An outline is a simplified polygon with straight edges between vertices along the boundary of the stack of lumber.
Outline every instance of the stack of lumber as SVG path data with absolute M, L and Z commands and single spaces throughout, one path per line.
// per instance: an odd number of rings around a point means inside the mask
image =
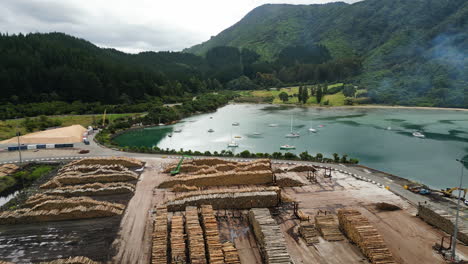
M 173 216 L 171 220 L 171 233 L 170 237 L 171 251 L 171 263 L 174 264 L 183 263 L 187 263 L 186 256 L 186 249 L 184 229 L 184 220 L 182 214 L 177 216 Z
M 168 246 L 167 248 L 168 242 L 168 229 L 167 212 L 167 208 L 156 208 L 156 214 L 153 231 L 152 238 L 152 264 L 162 264 L 168 262 Z
M 298 165 L 288 168 L 288 171 L 291 172 L 300 172 L 313 171 L 317 171 L 317 168 L 315 166 L 309 165 Z
M 12 173 L 16 172 L 19 168 L 17 165 L 13 164 L 4 164 L 0 166 L 0 177 L 1 177 L 12 174 Z
M 191 207 L 186 207 L 186 228 L 188 244 L 190 263 L 195 264 L 206 264 L 205 245 L 203 234 L 199 221 L 197 207 Z
M 127 194 L 135 192 L 135 185 L 131 183 L 123 182 L 113 182 L 111 183 L 91 183 L 80 185 L 75 185 L 59 187 L 45 191 L 44 193 L 50 195 L 58 195 L 70 197 L 77 196 L 97 196 L 106 195 Z
M 182 184 L 177 184 L 179 185 L 175 185 L 172 189 L 172 192 L 185 192 L 198 191 L 199 189 L 198 187 L 194 186 L 189 186 Z
M 300 234 L 304 239 L 307 245 L 307 246 L 311 246 L 314 244 L 319 243 L 318 237 L 318 233 L 314 223 L 310 222 L 301 222 L 299 228 L 299 232 Z
M 61 259 L 55 260 L 48 262 L 41 262 L 38 264 L 98 264 L 101 262 L 96 262 L 86 257 L 80 256 L 76 256 L 78 257 L 70 257 L 66 259 Z
M 47 210 L 42 210 L 20 209 L 12 211 L 8 211 L 0 212 L 0 224 L 18 224 L 39 222 L 68 220 L 107 217 L 118 215 L 121 215 L 124 211 L 111 206 L 98 205 L 90 207 L 78 206 L 70 208 Z
M 420 203 L 418 206 L 418 212 L 417 216 L 418 216 L 426 222 L 450 234 L 454 234 L 455 215 L 448 212 L 439 208 L 425 204 Z M 457 239 L 461 241 L 466 244 L 468 244 L 468 229 L 464 223 L 464 221 L 459 221 Z M 463 212 L 460 212 L 460 217 L 464 218 Z
M 125 157 L 96 157 L 94 158 L 86 158 L 78 160 L 76 160 L 68 164 L 68 166 L 83 165 L 93 165 L 97 164 L 102 165 L 121 165 L 127 167 L 141 167 L 145 164 L 139 160 L 131 158 Z
M 308 221 L 310 220 L 310 216 L 306 214 L 301 210 L 298 210 L 297 213 L 297 217 L 298 217 L 300 221 Z
M 186 206 L 199 206 L 205 204 L 211 204 L 214 209 L 246 209 L 255 208 L 274 207 L 278 205 L 278 200 L 279 200 L 277 192 L 273 191 L 260 191 L 258 192 L 226 193 L 201 195 L 193 196 L 177 200 L 173 200 L 166 203 L 168 210 L 172 212 L 185 210 Z
M 257 209 L 251 209 L 249 213 L 249 219 L 254 231 L 255 236 L 261 247 L 261 250 L 264 261 L 264 263 L 271 264 L 290 264 L 292 261 L 286 247 L 286 242 L 284 237 L 279 227 L 274 219 L 272 218 L 269 210 L 265 208 L 259 208 Z
M 392 264 L 396 263 L 391 253 L 387 247 L 382 237 L 374 226 L 371 225 L 366 217 L 362 216 L 360 212 L 356 210 L 345 210 L 343 209 L 338 211 L 338 216 L 341 229 L 345 232 L 349 239 L 358 245 L 364 255 L 368 257 L 372 264 Z
M 72 165 L 68 164 L 59 169 L 58 173 L 72 172 L 76 172 L 85 173 L 95 171 L 99 169 L 111 170 L 116 171 L 123 171 L 128 170 L 128 168 L 118 164 L 102 165 L 97 164 L 91 165 Z
M 59 187 L 67 185 L 72 185 L 94 183 L 103 183 L 116 182 L 133 181 L 138 179 L 138 175 L 134 172 L 130 171 L 124 171 L 120 172 L 108 173 L 96 174 L 92 173 L 80 174 L 60 174 L 56 176 L 51 180 L 40 186 L 43 189 L 47 189 Z
M 224 263 L 227 264 L 239 264 L 241 263 L 239 257 L 238 252 L 234 245 L 234 244 L 229 241 L 226 241 L 226 242 L 222 244 L 222 249 L 224 257 Z
M 328 241 L 340 241 L 344 240 L 344 237 L 339 228 L 339 226 L 338 222 L 336 218 L 333 214 L 329 214 L 325 215 L 319 215 L 315 216 L 315 221 L 316 227 L 319 231 L 323 238 Z
M 159 188 L 171 188 L 178 184 L 182 184 L 196 186 L 218 186 L 250 184 L 264 184 L 271 183 L 273 175 L 271 170 L 264 170 L 260 171 L 242 171 L 238 172 L 236 171 L 220 172 L 212 174 L 192 175 L 181 175 L 175 176 L 163 182 L 159 186 Z
M 295 172 L 287 172 L 285 173 L 277 173 L 275 174 L 276 180 L 276 184 L 281 187 L 298 187 L 303 186 L 308 184 L 307 181 Z
M 218 229 L 218 225 L 213 209 L 211 205 L 201 205 L 201 222 L 203 227 L 205 242 L 206 240 L 206 245 L 208 260 L 210 264 L 224 264 L 224 257 Z
M 66 198 L 57 196 L 53 196 L 48 200 L 43 201 L 33 206 L 32 209 L 33 211 L 42 210 L 47 210 L 60 209 L 71 208 L 80 206 L 88 208 L 89 207 L 101 206 L 112 207 L 121 210 L 125 210 L 125 205 L 121 204 L 108 202 L 104 201 L 98 201 L 88 197 L 80 197 Z

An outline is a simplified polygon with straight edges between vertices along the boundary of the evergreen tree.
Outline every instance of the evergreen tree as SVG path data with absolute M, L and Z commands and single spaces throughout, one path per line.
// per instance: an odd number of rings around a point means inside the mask
M 303 90 L 302 86 L 299 86 L 299 90 L 297 95 L 298 99 L 299 104 L 301 102 L 302 102 L 303 91 L 301 90 Z
M 320 103 L 322 99 L 323 95 L 323 91 L 321 86 L 319 84 L 317 88 L 316 95 L 317 103 Z
M 306 104 L 308 99 L 309 99 L 309 95 L 307 86 L 304 86 L 302 90 L 302 100 L 303 104 Z

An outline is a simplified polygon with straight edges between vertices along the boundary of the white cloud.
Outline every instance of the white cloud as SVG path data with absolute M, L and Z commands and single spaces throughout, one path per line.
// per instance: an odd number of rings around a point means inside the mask
M 210 38 L 238 21 L 251 10 L 260 5 L 268 3 L 313 4 L 334 2 L 329 0 L 234 0 L 230 1 L 208 0 L 200 0 L 196 1 L 186 0 L 69 0 L 2 0 L 0 4 L 0 32 L 18 33 L 59 31 L 86 39 L 100 46 L 111 47 L 128 52 L 136 52 L 148 50 L 158 51 L 163 50 L 179 50 L 197 44 Z M 348 4 L 359 0 L 347 0 Z

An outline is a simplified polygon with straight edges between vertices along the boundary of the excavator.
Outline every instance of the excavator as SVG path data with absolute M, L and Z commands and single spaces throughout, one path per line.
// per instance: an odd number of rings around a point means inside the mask
M 456 187 L 452 188 L 446 188 L 444 191 L 442 188 L 441 193 L 446 197 L 448 197 L 453 198 L 453 194 L 452 196 L 453 191 L 458 190 L 463 191 L 463 197 L 462 195 L 463 200 L 465 200 L 468 190 L 467 188 L 464 188 L 460 189 L 459 187 Z
M 187 155 L 183 155 L 175 169 L 170 171 L 171 176 L 172 176 L 176 175 L 180 173 L 180 169 L 181 169 L 183 161 L 186 158 L 192 158 L 192 157 Z

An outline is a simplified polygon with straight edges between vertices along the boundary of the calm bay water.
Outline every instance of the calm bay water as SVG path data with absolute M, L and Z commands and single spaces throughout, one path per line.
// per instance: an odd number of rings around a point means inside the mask
M 337 109 L 299 108 L 265 105 L 242 105 L 228 105 L 213 113 L 190 117 L 175 125 L 134 130 L 119 136 L 114 140 L 121 146 L 157 146 L 161 148 L 207 151 L 218 151 L 230 149 L 226 146 L 233 137 L 239 145 L 235 152 L 246 150 L 253 152 L 279 152 L 281 145 L 287 144 L 296 146 L 296 150 L 289 150 L 297 154 L 306 151 L 313 155 L 321 153 L 329 157 L 334 153 L 344 154 L 359 159 L 361 164 L 424 183 L 435 188 L 455 187 L 460 173 L 460 164 L 454 160 L 468 155 L 468 112 L 441 110 L 375 109 Z M 300 138 L 288 138 L 284 136 L 290 132 L 291 117 L 294 117 L 293 130 L 300 133 Z M 421 131 L 427 138 L 417 138 L 411 135 L 415 131 Z M 307 132 L 310 127 L 317 129 L 317 133 Z M 232 126 L 232 122 L 239 122 L 240 126 Z M 181 133 L 173 133 L 175 129 L 182 129 Z M 207 129 L 214 129 L 214 133 L 209 133 Z M 279 124 L 270 128 L 269 124 Z M 262 135 L 253 135 L 257 131 Z

